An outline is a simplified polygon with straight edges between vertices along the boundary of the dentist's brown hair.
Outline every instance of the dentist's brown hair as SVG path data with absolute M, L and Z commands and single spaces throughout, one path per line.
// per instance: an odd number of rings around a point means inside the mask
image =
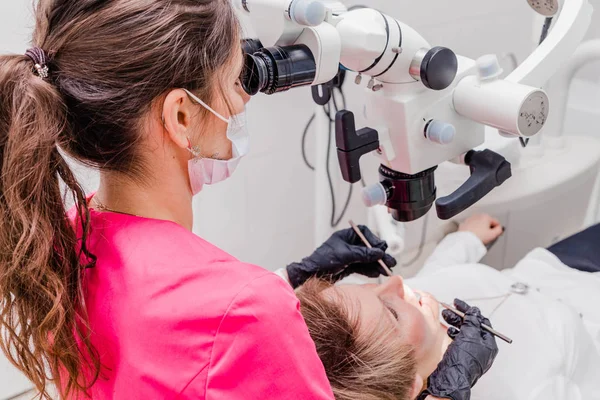
M 143 180 L 147 160 L 142 159 L 138 140 L 144 133 L 145 118 L 168 91 L 177 88 L 187 88 L 209 103 L 218 90 L 217 75 L 240 49 L 239 25 L 229 0 L 39 0 L 35 9 L 36 20 L 32 45 L 47 54 L 48 77 L 30 57 L 23 55 L 2 55 L 0 59 L 0 313 L 1 347 L 6 356 L 33 382 L 41 397 L 51 399 L 49 383 L 54 384 L 65 398 L 85 393 L 103 372 L 98 355 L 90 342 L 82 279 L 86 268 L 94 268 L 95 256 L 88 251 L 89 212 L 84 193 L 63 157 L 62 152 L 89 166 L 124 174 L 133 179 Z M 83 236 L 78 237 L 65 214 L 60 181 L 65 183 L 67 195 L 74 199 Z

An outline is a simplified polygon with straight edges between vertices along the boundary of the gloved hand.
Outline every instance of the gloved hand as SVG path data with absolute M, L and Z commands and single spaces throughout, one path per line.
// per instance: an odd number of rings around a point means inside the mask
M 456 299 L 454 303 L 455 307 L 466 314 L 464 321 L 457 315 L 449 310 L 444 310 L 442 314 L 444 319 L 452 326 L 447 333 L 454 339 L 437 368 L 429 378 L 427 390 L 420 395 L 418 399 L 424 399 L 429 395 L 440 398 L 456 400 L 469 400 L 472 388 L 481 376 L 489 370 L 498 352 L 498 348 L 494 336 L 490 333 L 482 329 L 481 325 L 485 324 L 491 327 L 490 321 L 481 315 L 480 310 L 475 307 L 471 307 L 466 303 Z M 460 328 L 459 332 L 456 328 Z
M 297 263 L 290 264 L 286 268 L 290 282 L 295 289 L 312 277 L 328 278 L 332 281 L 338 281 L 354 273 L 362 274 L 368 277 L 376 277 L 386 273 L 377 261 L 382 259 L 389 268 L 393 268 L 396 264 L 396 260 L 391 256 L 385 253 L 387 246 L 386 242 L 381 240 L 376 236 L 365 226 L 358 226 L 373 248 L 366 247 L 353 229 L 347 229 L 336 232 L 310 256 Z

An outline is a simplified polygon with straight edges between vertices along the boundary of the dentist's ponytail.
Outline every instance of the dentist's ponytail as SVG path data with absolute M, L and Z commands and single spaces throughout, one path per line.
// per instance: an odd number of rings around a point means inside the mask
M 92 370 L 99 371 L 99 365 L 87 338 L 86 316 L 83 301 L 81 278 L 87 263 L 94 261 L 85 248 L 87 228 L 79 244 L 65 212 L 58 179 L 63 180 L 78 205 L 82 221 L 88 221 L 88 211 L 83 192 L 58 149 L 68 135 L 69 125 L 66 107 L 56 87 L 47 79 L 41 78 L 42 69 L 38 72 L 32 59 L 27 56 L 0 56 L 0 295 L 0 329 L 2 336 L 0 343 L 4 352 L 15 365 L 19 367 L 42 393 L 47 389 L 47 374 L 63 370 L 66 377 L 73 376 L 65 382 L 55 382 L 57 386 L 72 389 L 73 385 L 83 388 L 87 386 L 78 373 L 81 362 L 90 362 Z M 82 357 L 75 343 L 77 339 L 88 351 L 88 356 Z
M 61 154 L 67 154 L 86 165 L 143 182 L 146 162 L 138 145 L 149 119 L 154 117 L 165 94 L 176 88 L 185 88 L 209 103 L 219 88 L 219 71 L 241 52 L 239 24 L 230 0 L 38 0 L 33 41 L 35 47 L 23 55 L 0 56 L 0 335 L 0 346 L 5 354 L 35 385 L 41 396 L 50 399 L 49 382 L 55 385 L 63 398 L 78 397 L 88 391 L 101 374 L 103 366 L 90 338 L 93 334 L 86 317 L 84 277 L 86 269 L 94 267 L 95 259 L 86 241 L 91 228 L 85 195 Z M 68 195 L 75 200 L 77 217 L 74 222 L 66 217 L 59 181 L 66 185 Z

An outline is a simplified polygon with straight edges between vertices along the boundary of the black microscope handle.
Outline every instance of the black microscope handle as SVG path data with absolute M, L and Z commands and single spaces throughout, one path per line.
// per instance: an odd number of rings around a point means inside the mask
M 466 164 L 470 166 L 471 174 L 469 179 L 453 193 L 436 201 L 436 209 L 439 218 L 443 220 L 450 219 L 468 208 L 480 200 L 496 187 L 501 185 L 512 175 L 510 163 L 502 156 L 488 149 L 481 151 L 471 151 L 466 155 L 465 160 Z
M 344 180 L 350 183 L 355 183 L 361 180 L 361 176 L 359 160 L 362 156 L 371 152 L 379 148 L 378 132 L 370 128 L 364 128 L 356 131 L 354 113 L 343 109 L 336 114 L 336 144 L 340 168 Z

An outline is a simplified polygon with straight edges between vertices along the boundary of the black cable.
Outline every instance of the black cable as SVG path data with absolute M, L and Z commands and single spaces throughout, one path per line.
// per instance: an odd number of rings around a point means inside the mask
M 311 117 L 307 123 L 304 129 L 302 137 L 302 142 L 301 149 L 302 155 L 304 162 L 309 169 L 313 171 L 315 170 L 314 166 L 310 164 L 307 157 L 306 150 L 306 140 L 310 127 L 314 121 L 316 117 L 316 113 L 313 113 Z
M 522 137 L 519 137 L 519 142 L 520 140 L 521 145 L 523 148 L 527 147 L 528 143 L 529 143 L 529 139 L 528 138 L 526 139 Z
M 342 99 L 342 107 L 345 111 L 346 107 L 347 109 L 346 104 L 346 98 L 344 93 L 342 89 L 340 87 L 338 90 Z
M 302 137 L 301 145 L 301 149 L 303 160 L 305 164 L 310 170 L 314 171 L 315 169 L 313 165 L 309 163 L 306 151 L 306 141 L 309 130 L 316 117 L 314 112 L 305 126 Z M 332 119 L 330 113 L 330 105 L 329 103 L 322 107 L 327 117 L 330 122 L 335 122 L 335 119 Z M 346 99 L 344 93 L 339 87 L 338 90 L 342 98 L 342 102 L 344 110 L 346 107 Z M 332 98 L 334 99 L 334 103 L 336 112 L 339 111 L 332 92 Z
M 328 140 L 326 162 L 326 171 L 331 197 L 331 215 L 330 224 L 332 228 L 337 227 L 341 222 L 347 212 L 353 195 L 353 186 L 350 184 L 346 201 L 340 215 L 336 218 L 337 209 L 335 191 L 333 185 L 333 180 L 330 169 L 331 151 L 331 145 L 333 132 L 332 125 L 335 124 L 335 114 L 340 111 L 335 95 L 335 89 L 337 89 L 341 98 L 343 109 L 346 109 L 346 98 L 342 88 L 334 88 L 329 102 L 323 106 L 323 110 L 328 120 Z M 315 167 L 309 162 L 306 152 L 306 139 L 311 126 L 314 122 L 316 118 L 316 113 L 313 113 L 306 125 L 303 132 L 301 146 L 302 157 L 305 164 L 310 170 L 314 171 Z M 335 112 L 334 117 L 331 116 L 333 110 Z M 365 185 L 364 180 L 361 180 L 364 188 Z
M 331 125 L 331 121 L 328 125 L 328 139 L 326 159 L 326 173 L 330 190 L 331 200 L 331 214 L 330 225 L 335 228 L 334 221 L 335 223 L 336 206 L 335 193 L 333 185 L 333 181 L 331 175 L 329 166 L 330 160 L 331 144 L 332 134 Z
M 330 169 L 331 145 L 333 132 L 332 125 L 335 124 L 335 114 L 332 118 L 331 113 L 332 107 L 336 114 L 340 111 L 335 95 L 335 89 L 334 89 L 329 103 L 326 106 L 327 115 L 329 119 L 328 132 L 328 141 L 326 161 L 326 172 L 330 189 L 332 204 L 332 210 L 330 224 L 333 229 L 340 224 L 348 210 L 353 194 L 353 185 L 350 183 L 346 201 L 339 216 L 336 220 L 336 208 L 337 208 L 335 196 L 335 191 L 333 185 L 333 180 Z M 337 88 L 342 98 L 344 109 L 346 105 L 346 101 L 342 88 Z
M 347 212 L 353 193 L 353 185 L 349 183 L 349 190 L 345 205 L 339 218 L 334 222 L 334 226 L 339 225 L 344 216 Z M 346 98 L 344 93 L 341 87 L 338 87 L 338 91 L 342 99 L 342 109 L 346 109 Z M 334 101 L 336 113 L 340 111 L 337 106 L 337 103 L 335 99 L 335 90 L 332 96 Z
M 546 38 L 548 34 L 553 21 L 553 17 L 547 17 L 545 20 L 542 30 L 542 31 L 540 39 L 539 44 L 542 44 Z
M 331 118 L 331 107 L 330 103 L 327 103 L 327 104 L 323 106 L 323 110 L 329 121 L 330 122 L 334 122 L 334 119 Z
M 347 212 L 353 193 L 353 185 L 350 184 L 348 193 L 345 204 L 340 214 L 336 219 L 336 207 L 335 191 L 333 185 L 333 179 L 331 175 L 330 167 L 332 132 L 332 124 L 334 120 L 331 118 L 331 114 L 329 114 L 330 122 L 328 126 L 328 140 L 326 162 L 326 171 L 332 202 L 332 208 L 330 224 L 332 228 L 336 228 L 341 222 Z M 338 111 L 337 103 L 333 95 L 331 100 L 334 110 Z M 328 109 L 331 111 L 331 104 Z
M 335 96 L 335 91 L 332 91 L 331 101 L 332 101 L 334 108 L 336 114 L 340 111 L 338 107 L 338 105 Z M 334 117 L 335 119 L 335 114 Z

